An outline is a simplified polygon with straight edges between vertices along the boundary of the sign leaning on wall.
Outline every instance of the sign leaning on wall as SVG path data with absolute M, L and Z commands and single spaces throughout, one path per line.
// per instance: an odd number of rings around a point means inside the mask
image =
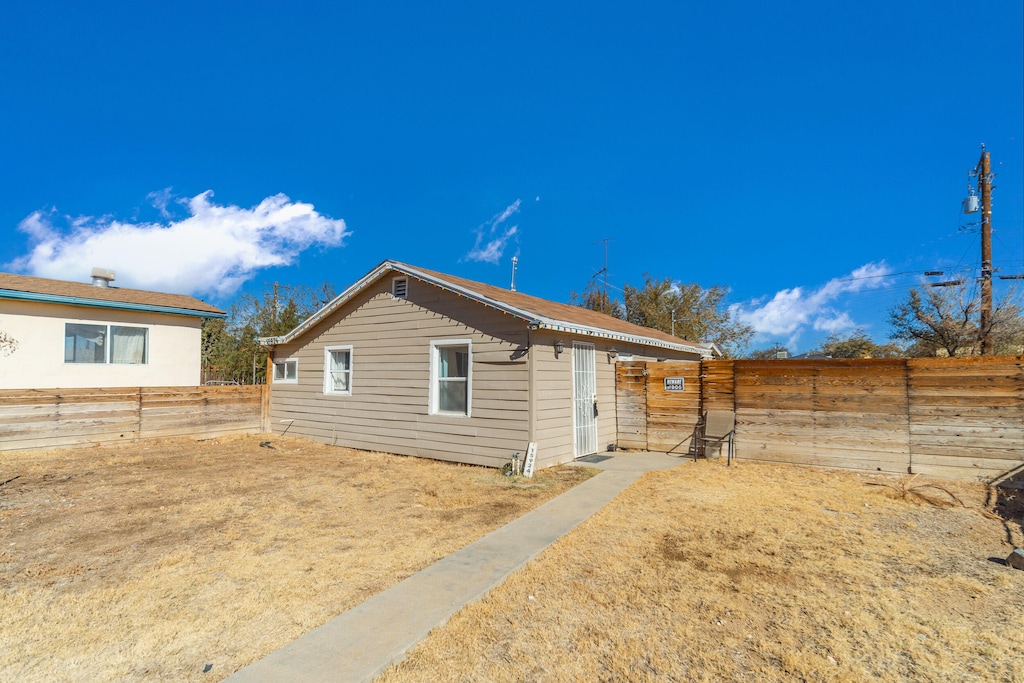
M 664 390 L 667 392 L 680 392 L 684 391 L 684 378 L 680 377 L 666 377 L 664 380 Z
M 527 452 L 524 464 L 523 475 L 528 478 L 532 478 L 535 468 L 537 448 L 537 444 L 533 442 L 529 442 Z

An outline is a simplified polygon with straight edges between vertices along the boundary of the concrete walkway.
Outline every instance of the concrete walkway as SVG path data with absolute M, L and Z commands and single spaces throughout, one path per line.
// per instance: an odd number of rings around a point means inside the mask
M 600 462 L 580 462 L 576 463 L 605 470 L 541 506 L 344 613 L 279 650 L 226 678 L 228 683 L 306 683 L 371 681 L 421 640 L 434 628 L 443 624 L 463 606 L 478 599 L 618 495 L 647 471 L 671 468 L 687 459 L 655 453 L 620 453 L 613 456 L 590 456 L 592 460 L 603 458 Z

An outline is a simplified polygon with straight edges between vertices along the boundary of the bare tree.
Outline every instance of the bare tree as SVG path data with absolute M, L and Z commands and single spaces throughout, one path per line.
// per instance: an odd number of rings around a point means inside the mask
M 1024 320 L 1016 292 L 1009 291 L 994 308 L 988 329 L 980 329 L 980 297 L 965 284 L 954 287 L 911 289 L 906 299 L 892 308 L 890 312 L 891 339 L 909 342 L 907 353 L 912 356 L 932 356 L 941 350 L 950 356 L 980 354 L 980 340 L 986 334 L 992 342 L 996 353 L 1016 353 L 1024 342 Z
M 693 342 L 713 343 L 727 356 L 735 356 L 749 341 L 753 334 L 752 328 L 734 319 L 722 304 L 728 289 L 720 286 L 704 288 L 694 283 L 686 284 L 667 278 L 658 280 L 645 273 L 643 286 L 637 287 L 626 284 L 623 290 L 623 301 L 611 300 L 595 282 L 589 283 L 583 294 L 573 293 L 572 298 L 577 305 L 610 314 L 638 325 L 659 330 Z
M 609 297 L 606 291 L 595 280 L 591 280 L 581 294 L 574 291 L 570 292 L 570 299 L 573 304 L 581 307 L 607 314 L 620 319 L 624 317 L 624 313 L 621 303 Z
M 204 322 L 202 336 L 202 357 L 205 378 L 242 383 L 264 383 L 265 377 L 267 350 L 259 345 L 258 338 L 286 334 L 335 297 L 334 287 L 326 281 L 318 288 L 278 286 L 263 293 L 262 298 L 245 293 L 232 305 L 228 319 L 208 319 Z
M 695 283 L 684 283 L 666 278 L 657 281 L 645 273 L 643 287 L 636 288 L 628 284 L 623 289 L 624 304 L 626 312 L 625 319 L 631 322 L 660 330 L 691 341 L 705 343 L 714 343 L 726 357 L 735 357 L 749 342 L 753 335 L 753 328 L 734 318 L 723 304 L 728 288 L 721 286 L 702 287 Z
M 892 343 L 880 345 L 875 343 L 861 327 L 843 336 L 831 333 L 821 345 L 819 352 L 823 355 L 833 358 L 846 358 L 850 359 L 863 358 L 897 358 L 904 355 L 904 351 L 898 344 Z

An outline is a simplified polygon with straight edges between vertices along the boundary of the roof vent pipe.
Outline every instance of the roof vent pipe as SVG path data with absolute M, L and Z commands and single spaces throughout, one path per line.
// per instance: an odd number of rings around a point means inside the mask
M 510 291 L 516 292 L 516 273 L 518 261 L 518 256 L 513 256 L 511 260 L 512 265 L 511 278 L 511 282 Z
M 92 282 L 92 286 L 103 288 L 108 288 L 110 284 L 115 278 L 115 272 L 112 270 L 100 268 L 93 268 L 91 272 Z

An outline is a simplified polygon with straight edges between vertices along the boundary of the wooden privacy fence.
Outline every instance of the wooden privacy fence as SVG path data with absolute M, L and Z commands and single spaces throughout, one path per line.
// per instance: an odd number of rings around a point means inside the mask
M 0 450 L 51 448 L 141 439 L 185 436 L 203 438 L 239 433 L 258 433 L 265 431 L 263 421 L 266 413 L 265 386 L 204 386 L 198 387 L 14 390 L 0 390 Z
M 927 359 L 703 361 L 694 374 L 694 363 L 676 362 L 662 363 L 622 362 L 617 369 L 617 406 L 620 411 L 619 440 L 620 446 L 674 452 L 689 452 L 693 429 L 700 414 L 709 409 L 728 409 L 736 413 L 736 455 L 740 458 L 899 473 L 918 473 L 949 478 L 990 479 L 1024 464 L 1024 356 Z M 669 397 L 663 377 L 690 372 L 696 376 L 694 389 Z M 679 425 L 676 433 L 666 433 L 666 426 Z
M 616 364 L 617 441 L 618 447 L 667 452 L 692 453 L 694 429 L 701 414 L 701 363 L 696 361 L 656 362 L 624 361 Z

